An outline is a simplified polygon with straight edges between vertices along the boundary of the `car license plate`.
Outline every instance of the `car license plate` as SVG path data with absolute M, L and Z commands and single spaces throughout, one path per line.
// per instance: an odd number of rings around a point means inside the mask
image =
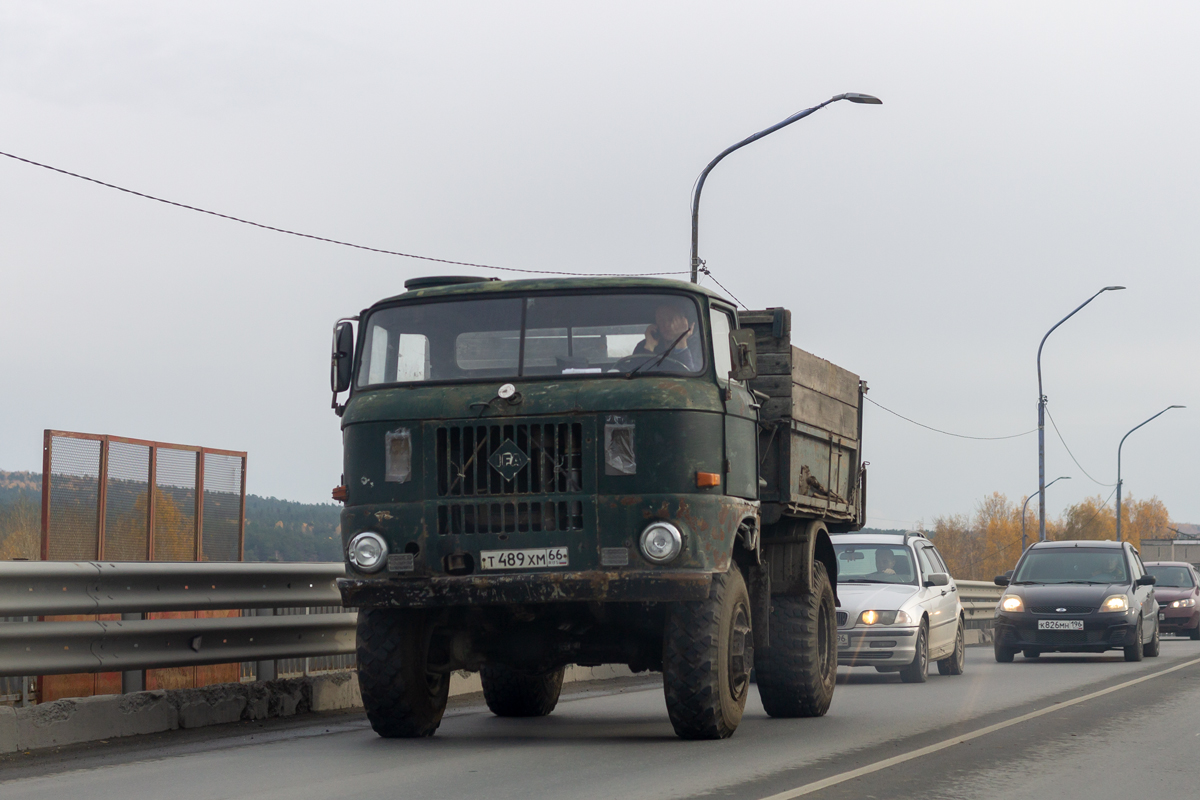
M 499 550 L 486 550 L 480 552 L 481 568 L 485 570 L 523 569 L 531 568 L 564 567 L 568 566 L 568 547 L 553 547 L 551 548 Z
M 1038 629 L 1043 630 L 1084 630 L 1084 624 L 1083 620 L 1038 620 Z
M 1163 613 L 1159 612 L 1159 620 L 1163 622 L 1166 618 L 1165 613 Z
M 838 647 L 849 647 L 849 638 L 848 634 L 839 633 L 837 636 L 837 643 Z

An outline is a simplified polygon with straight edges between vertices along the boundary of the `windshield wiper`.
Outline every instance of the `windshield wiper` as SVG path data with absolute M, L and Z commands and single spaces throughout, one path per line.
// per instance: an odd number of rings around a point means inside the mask
M 652 364 L 649 360 L 639 365 L 628 373 L 627 378 L 631 378 L 641 370 L 648 367 L 656 367 L 664 361 L 681 341 L 690 333 L 690 329 L 684 331 Z
M 845 579 L 843 580 L 839 580 L 838 583 L 889 583 L 885 581 L 866 579 Z

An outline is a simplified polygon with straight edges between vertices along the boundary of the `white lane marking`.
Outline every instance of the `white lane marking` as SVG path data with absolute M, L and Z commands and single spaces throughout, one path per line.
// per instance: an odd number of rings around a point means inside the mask
M 789 800 L 816 792 L 826 788 L 943 750 L 953 746 L 985 736 L 993 732 L 1049 714 L 1200 663 L 1199 658 L 1166 669 L 1070 700 L 1066 701 L 958 736 L 897 756 L 886 759 L 818 781 L 766 797 L 761 800 Z

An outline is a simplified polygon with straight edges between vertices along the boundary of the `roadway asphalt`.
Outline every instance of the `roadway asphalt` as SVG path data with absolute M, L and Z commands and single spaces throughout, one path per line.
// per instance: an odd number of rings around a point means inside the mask
M 529 720 L 496 719 L 475 699 L 450 709 L 435 739 L 391 742 L 376 737 L 359 715 L 332 715 L 266 724 L 224 726 L 0 760 L 0 799 L 9 800 L 74 797 L 138 800 L 167 797 L 172 800 L 348 798 L 629 798 L 721 797 L 906 798 L 1060 797 L 1191 796 L 1197 771 L 1194 760 L 1200 737 L 1200 643 L 1167 638 L 1160 658 L 1125 664 L 1118 653 L 1086 657 L 1046 656 L 1039 660 L 996 665 L 989 648 L 968 648 L 967 674 L 954 678 L 932 674 L 925 685 L 908 685 L 870 670 L 842 670 L 831 711 L 819 720 L 772 720 L 753 696 L 736 736 L 722 742 L 682 742 L 673 736 L 658 684 L 631 679 L 614 689 L 590 689 L 566 695 L 551 717 Z M 908 758 L 923 747 L 934 752 Z

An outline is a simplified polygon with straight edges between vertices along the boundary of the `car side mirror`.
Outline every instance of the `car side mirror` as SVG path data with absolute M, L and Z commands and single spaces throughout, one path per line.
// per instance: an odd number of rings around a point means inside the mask
M 998 586 L 1005 587 L 1010 584 L 1010 579 L 1008 575 L 1001 575 L 994 578 L 994 584 Z
M 947 573 L 931 573 L 926 576 L 924 583 L 925 587 L 945 586 L 949 585 L 950 577 Z
M 350 321 L 340 321 L 334 329 L 331 359 L 331 387 L 335 395 L 350 388 L 353 360 L 354 341 L 353 326 Z
M 1150 574 L 1146 574 L 1137 579 L 1137 585 L 1141 586 L 1152 585 L 1156 584 L 1156 577 Z
M 755 332 L 751 329 L 740 329 L 730 332 L 729 339 L 732 367 L 729 376 L 732 380 L 747 381 L 757 377 L 757 361 Z

